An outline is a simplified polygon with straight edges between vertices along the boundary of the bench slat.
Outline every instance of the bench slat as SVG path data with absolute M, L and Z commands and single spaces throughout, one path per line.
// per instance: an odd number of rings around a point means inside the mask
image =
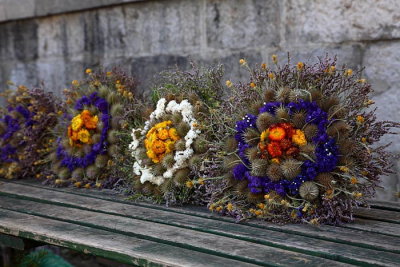
M 273 265 L 277 262 L 284 265 L 302 265 L 306 263 L 311 265 L 326 264 L 333 264 L 340 265 L 340 263 L 325 259 L 267 246 L 236 239 L 206 233 L 202 233 L 192 230 L 124 217 L 65 207 L 17 199 L 2 196 L 0 199 L 0 207 L 20 212 L 24 212 L 39 216 L 60 220 L 76 224 L 105 230 L 116 233 L 157 242 L 164 243 L 197 251 L 214 254 L 247 262 L 267 266 Z M 384 252 L 378 252 L 381 256 L 377 259 L 376 257 L 358 262 L 363 263 L 381 264 L 389 266 L 393 264 L 397 257 L 400 262 L 400 255 Z M 368 251 L 358 251 L 363 254 L 359 257 L 368 257 Z
M 386 201 L 372 201 L 371 206 L 372 208 L 388 210 L 396 211 L 400 212 L 400 202 L 396 202 L 390 201 L 392 202 Z
M 147 220 L 209 232 L 226 235 L 229 234 L 237 238 L 247 239 L 257 236 L 257 239 L 252 238 L 254 242 L 269 242 L 273 245 L 280 247 L 285 246 L 289 249 L 299 249 L 304 248 L 301 242 L 305 240 L 305 236 L 335 242 L 342 244 L 349 244 L 360 247 L 393 252 L 399 252 L 399 238 L 383 235 L 379 233 L 364 232 L 362 230 L 347 229 L 342 227 L 322 226 L 318 228 L 312 226 L 288 224 L 284 226 L 255 221 L 249 223 L 233 224 L 233 220 L 229 218 L 214 215 L 208 212 L 200 212 L 188 214 L 179 213 L 175 214 L 168 209 L 166 212 L 164 207 L 152 205 L 138 206 L 130 202 L 126 203 L 113 202 L 78 194 L 69 195 L 68 193 L 51 190 L 47 188 L 34 188 L 27 186 L 7 183 L 6 185 L 0 187 L 0 192 L 33 197 L 40 195 L 52 200 L 52 203 L 60 203 L 107 213 L 117 215 L 123 214 L 135 218 Z M 313 251 L 321 251 L 321 246 L 323 255 L 330 257 L 336 253 L 331 252 L 326 254 L 325 246 L 322 245 L 318 247 L 313 247 Z M 253 232 L 260 232 L 260 228 L 269 236 L 262 239 Z M 313 240 L 309 243 L 319 244 L 320 241 Z M 293 240 L 293 245 L 289 242 L 285 242 L 286 239 Z M 200 210 L 196 206 L 190 210 Z M 380 222 L 374 221 L 368 221 L 374 224 Z M 170 208 L 175 212 L 178 208 Z M 398 234 L 400 235 L 400 229 L 397 229 Z M 371 228 L 376 227 L 372 224 Z M 299 241 L 301 245 L 297 245 Z
M 219 266 L 255 266 L 246 263 L 181 248 L 177 248 L 173 246 L 118 234 L 103 230 L 91 228 L 65 222 L 29 215 L 0 208 L 0 232 L 42 242 L 75 250 L 88 254 L 104 257 L 124 263 L 145 266 L 208 266 L 212 265 Z
M 380 221 L 400 224 L 400 212 L 387 210 L 375 209 L 360 208 L 355 211 L 355 214 L 359 217 L 367 219 L 379 220 Z

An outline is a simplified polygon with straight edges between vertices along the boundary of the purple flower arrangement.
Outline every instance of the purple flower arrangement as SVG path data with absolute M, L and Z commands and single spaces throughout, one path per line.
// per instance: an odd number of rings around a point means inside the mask
M 61 160 L 61 166 L 67 167 L 71 173 L 74 169 L 81 168 L 85 168 L 94 163 L 98 155 L 105 154 L 107 153 L 107 135 L 109 131 L 110 125 L 111 116 L 109 113 L 109 104 L 105 99 L 98 96 L 98 92 L 94 92 L 88 97 L 84 95 L 79 99 L 78 99 L 75 105 L 75 110 L 80 111 L 87 107 L 93 106 L 97 108 L 101 115 L 101 121 L 103 125 L 100 135 L 100 140 L 91 146 L 90 152 L 85 155 L 81 157 L 70 155 L 64 148 L 60 138 L 57 139 L 57 144 L 58 144 L 56 152 L 58 160 Z
M 42 176 L 42 170 L 46 168 L 47 162 L 45 159 L 49 151 L 49 145 L 52 141 L 52 135 L 49 129 L 53 128 L 57 121 L 57 113 L 61 108 L 60 103 L 50 94 L 41 89 L 29 89 L 24 86 L 20 86 L 15 90 L 9 90 L 4 94 L 7 99 L 8 107 L 2 111 L 4 115 L 0 120 L 0 175 L 10 179 L 15 178 L 30 177 L 34 176 L 38 177 Z
M 359 79 L 361 73 L 346 68 L 338 69 L 335 60 L 326 57 L 316 64 L 310 65 L 299 62 L 296 66 L 275 64 L 274 68 L 269 68 L 263 63 L 259 69 L 251 69 L 244 59 L 239 62 L 251 72 L 251 81 L 235 85 L 230 81 L 225 82 L 231 93 L 231 98 L 220 106 L 220 121 L 231 122 L 235 127 L 226 127 L 221 133 L 219 140 L 225 140 L 225 144 L 220 146 L 221 154 L 225 154 L 219 175 L 215 180 L 222 179 L 221 188 L 213 192 L 209 206 L 210 210 L 233 216 L 239 220 L 250 217 L 276 222 L 296 222 L 337 224 L 353 220 L 352 208 L 366 202 L 367 198 L 373 196 L 380 176 L 391 172 L 390 154 L 385 149 L 386 145 L 371 146 L 386 134 L 391 133 L 390 129 L 400 127 L 399 123 L 387 121 L 383 122 L 377 121 L 374 111 L 368 108 L 374 103 L 368 98 L 372 88 L 364 79 Z

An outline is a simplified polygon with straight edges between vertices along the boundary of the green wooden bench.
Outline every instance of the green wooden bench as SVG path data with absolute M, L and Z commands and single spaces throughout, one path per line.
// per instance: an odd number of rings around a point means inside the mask
M 55 245 L 133 265 L 144 266 L 302 266 L 337 266 L 351 265 L 400 266 L 400 204 L 376 202 L 370 210 L 362 208 L 356 212 L 356 222 L 338 227 L 330 226 L 317 227 L 309 225 L 278 225 L 255 221 L 237 224 L 230 218 L 219 216 L 199 207 L 169 208 L 162 206 L 124 201 L 124 198 L 106 191 L 94 192 L 83 189 L 59 189 L 44 187 L 36 182 L 28 182 L 0 180 L 0 224 L 1 242 L 5 245 L 23 249 L 33 242 Z

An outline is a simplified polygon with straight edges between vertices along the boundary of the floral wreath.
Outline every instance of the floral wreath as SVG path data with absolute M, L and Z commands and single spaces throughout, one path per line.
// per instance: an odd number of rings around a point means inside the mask
M 179 184 L 186 182 L 189 177 L 190 167 L 189 161 L 197 151 L 195 151 L 194 144 L 201 132 L 198 128 L 198 124 L 194 116 L 192 104 L 187 100 L 183 100 L 179 103 L 174 100 L 167 102 L 166 98 L 161 98 L 157 103 L 156 108 L 150 115 L 143 128 L 132 130 L 132 141 L 129 147 L 135 160 L 133 168 L 135 174 L 140 182 L 140 186 L 150 183 L 157 187 L 167 183 L 166 181 L 172 182 L 174 180 Z
M 62 143 L 62 139 L 58 137 L 57 141 L 58 145 L 57 150 L 57 159 L 61 160 L 61 166 L 67 167 L 71 172 L 77 168 L 85 168 L 94 163 L 98 155 L 106 154 L 107 150 L 107 134 L 108 134 L 111 116 L 109 113 L 109 104 L 105 99 L 98 96 L 98 92 L 94 92 L 89 96 L 83 96 L 77 100 L 75 107 L 76 110 L 82 112 L 71 120 L 71 124 L 68 129 L 69 144 L 81 146 L 85 144 L 89 144 L 91 143 L 89 130 L 95 130 L 98 126 L 98 119 L 97 115 L 93 116 L 88 109 L 84 109 L 84 106 L 88 107 L 92 106 L 96 107 L 101 114 L 101 121 L 104 127 L 101 129 L 99 141 L 95 143 L 91 146 L 90 152 L 83 156 L 82 157 L 71 155 L 67 152 Z M 78 144 L 74 142 L 79 141 Z
M 240 60 L 240 64 L 251 70 L 252 80 L 249 84 L 235 86 L 228 80 L 225 85 L 236 90 L 231 99 L 242 104 L 243 108 L 220 112 L 232 117 L 237 116 L 238 112 L 245 111 L 246 115 L 240 120 L 236 121 L 233 137 L 227 139 L 225 146 L 223 163 L 225 172 L 224 178 L 226 188 L 214 193 L 208 208 L 240 218 L 251 216 L 273 221 L 286 222 L 330 223 L 335 224 L 353 220 L 352 208 L 366 202 L 366 198 L 373 196 L 380 175 L 390 173 L 390 154 L 385 151 L 386 145 L 369 147 L 384 135 L 391 132 L 391 128 L 398 128 L 400 124 L 390 121 L 378 122 L 373 111 L 365 111 L 374 102 L 367 97 L 372 87 L 363 79 L 355 79 L 355 75 L 351 69 L 336 70 L 336 61 L 327 58 L 314 65 L 306 65 L 300 61 L 295 67 L 278 65 L 276 56 L 272 59 L 278 70 L 273 71 L 264 64 L 254 71 L 249 68 L 245 60 Z
M 55 127 L 57 120 L 57 113 L 61 108 L 60 103 L 55 99 L 51 93 L 47 93 L 40 89 L 29 89 L 24 86 L 19 86 L 15 92 L 7 91 L 2 95 L 7 96 L 7 102 L 10 104 L 4 112 L 4 116 L 0 120 L 0 175 L 4 175 L 7 178 L 19 178 L 27 176 L 35 176 L 38 178 L 43 177 L 42 170 L 47 161 L 43 160 L 50 150 L 49 146 L 53 141 L 49 128 Z
M 123 114 L 129 102 L 134 102 L 132 89 L 136 88 L 133 79 L 116 69 L 112 72 L 103 72 L 93 73 L 89 68 L 86 72 L 90 77 L 83 82 L 73 81 L 71 90 L 66 90 L 67 103 L 70 107 L 70 113 L 65 114 L 58 124 L 58 135 L 57 144 L 51 156 L 53 171 L 57 178 L 54 182 L 58 185 L 72 184 L 77 187 L 95 187 L 113 186 L 112 168 L 111 167 L 120 155 L 120 136 L 124 123 Z

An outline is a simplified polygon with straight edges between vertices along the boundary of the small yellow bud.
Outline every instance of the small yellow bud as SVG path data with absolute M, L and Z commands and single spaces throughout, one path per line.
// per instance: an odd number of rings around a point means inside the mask
M 245 65 L 247 63 L 245 59 L 240 59 L 239 61 L 240 65 Z
M 255 213 L 255 215 L 259 216 L 263 214 L 263 211 L 261 210 L 256 210 Z
M 271 72 L 269 73 L 268 74 L 268 78 L 273 80 L 274 78 L 275 80 L 275 74 Z
M 358 183 L 358 181 L 356 177 L 351 177 L 350 182 L 352 183 L 350 184 L 354 184 L 353 185 Z
M 87 73 L 85 74 L 91 74 L 92 72 L 93 71 L 89 68 L 88 69 L 87 68 L 85 72 Z
M 353 74 L 353 70 L 351 69 L 347 69 L 346 71 L 345 69 L 344 75 L 347 76 L 351 76 Z
M 229 80 L 226 81 L 226 86 L 230 88 L 230 86 L 231 88 L 233 84 L 232 83 L 232 82 Z
M 339 167 L 340 171 L 345 172 L 349 172 L 349 168 L 345 166 L 341 166 Z
M 233 204 L 232 203 L 228 203 L 226 208 L 227 208 L 228 211 L 232 211 L 233 209 Z
M 361 124 L 364 123 L 365 119 L 363 116 L 359 115 L 356 117 L 357 123 Z
M 336 67 L 334 66 L 330 66 L 329 71 L 331 73 L 335 72 L 336 71 Z
M 266 194 L 265 196 L 264 194 L 264 199 L 268 200 L 269 199 L 271 198 L 270 194 Z
M 108 71 L 110 72 L 106 72 L 107 77 L 108 76 L 111 76 L 112 74 L 112 72 Z
M 275 54 L 272 55 L 272 60 L 274 64 L 277 64 L 278 62 L 278 56 Z
M 99 182 L 98 182 L 94 185 L 98 188 L 99 188 L 103 185 Z
M 361 84 L 366 83 L 366 79 L 360 79 L 356 81 L 359 83 L 363 83 Z
M 272 158 L 271 161 L 273 163 L 280 164 L 280 159 L 278 158 Z
M 298 62 L 297 64 L 297 68 L 300 72 L 304 67 L 304 63 L 302 62 Z
M 250 83 L 250 87 L 252 87 L 252 88 L 256 87 L 256 84 L 252 82 Z
M 72 83 L 72 85 L 76 87 L 79 86 L 79 81 L 77 80 L 73 80 Z
M 362 137 L 361 140 L 362 143 L 367 143 L 367 138 L 366 137 Z
M 75 182 L 74 185 L 76 187 L 81 187 L 82 186 L 82 182 Z
M 191 188 L 193 187 L 193 182 L 191 181 L 187 181 L 186 183 L 186 187 Z
M 266 63 L 262 63 L 261 66 L 261 67 L 264 71 L 267 67 L 267 64 Z
M 91 187 L 92 186 L 88 183 L 83 186 L 87 189 L 90 189 Z
M 205 183 L 203 178 L 199 178 L 197 182 L 201 185 L 204 185 Z
M 224 208 L 222 206 L 218 206 L 216 209 L 217 212 L 219 212 Z
M 261 203 L 257 204 L 257 207 L 261 209 L 264 209 L 265 208 L 265 204 L 264 203 Z

